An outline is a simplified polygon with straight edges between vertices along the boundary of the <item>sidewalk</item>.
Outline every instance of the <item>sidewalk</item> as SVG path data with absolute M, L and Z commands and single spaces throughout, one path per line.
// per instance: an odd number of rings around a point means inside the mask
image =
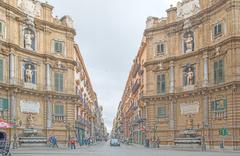
M 189 148 L 188 146 L 188 148 L 173 146 L 175 145 L 160 145 L 160 148 L 154 148 L 150 147 L 148 148 L 143 145 L 137 144 L 131 144 L 127 146 L 131 146 L 139 148 L 144 148 L 156 150 L 165 150 L 172 151 L 170 150 L 181 151 L 193 151 L 200 152 L 198 151 L 207 152 L 218 152 L 233 153 L 240 153 L 240 149 L 236 150 L 228 149 L 224 149 L 224 151 L 221 149 L 217 147 L 216 147 L 212 149 L 207 148 L 207 150 L 206 151 L 202 151 L 202 149 L 200 148 Z
M 65 144 L 59 144 L 58 147 L 60 148 L 54 148 L 47 146 L 39 146 L 41 147 L 34 145 L 36 146 L 25 146 L 25 147 L 23 146 L 16 149 L 11 149 L 11 153 L 14 154 L 29 154 L 37 151 L 38 153 L 42 154 L 57 153 L 55 152 L 60 153 L 64 153 L 62 154 L 66 153 L 79 151 L 87 149 L 91 147 L 93 147 L 98 144 L 97 143 L 87 146 L 85 145 L 81 146 L 78 144 L 76 144 L 76 149 L 73 149 L 73 150 L 70 148 Z

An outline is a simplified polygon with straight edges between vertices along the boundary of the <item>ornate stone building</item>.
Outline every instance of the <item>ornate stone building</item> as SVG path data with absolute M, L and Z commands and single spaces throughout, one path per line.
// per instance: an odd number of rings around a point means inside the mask
M 146 38 L 146 43 L 145 47 L 146 53 L 146 59 L 144 65 L 145 77 L 146 79 L 143 84 L 143 97 L 141 98 L 144 104 L 145 114 L 146 118 L 144 131 L 148 139 L 153 140 L 160 138 L 162 144 L 169 145 L 191 143 L 198 143 L 202 145 L 207 145 L 208 148 L 219 148 L 219 144 L 224 141 L 225 145 L 232 149 L 239 149 L 240 143 L 240 118 L 239 113 L 240 107 L 240 76 L 240 62 L 238 58 L 240 53 L 239 40 L 240 34 L 239 27 L 240 23 L 239 12 L 239 8 L 240 4 L 238 0 L 183 0 L 175 7 L 171 6 L 167 11 L 167 18 L 148 17 L 147 24 L 144 34 Z M 221 136 L 221 129 L 226 129 L 227 133 L 225 137 Z M 123 96 L 131 97 L 130 93 Z
M 15 123 L 16 127 L 7 131 L 12 139 L 14 135 L 20 137 L 24 135 L 25 131 L 31 130 L 33 132 L 37 131 L 38 135 L 46 137 L 53 135 L 57 136 L 59 141 L 66 141 L 71 136 L 77 136 L 80 142 L 86 137 L 95 137 L 94 127 L 96 123 L 96 116 L 97 96 L 93 89 L 78 46 L 74 41 L 74 37 L 76 33 L 73 27 L 73 21 L 69 16 L 65 16 L 59 19 L 52 16 L 53 6 L 33 0 L 1 0 L 0 3 L 0 94 L 0 117 L 12 123 Z

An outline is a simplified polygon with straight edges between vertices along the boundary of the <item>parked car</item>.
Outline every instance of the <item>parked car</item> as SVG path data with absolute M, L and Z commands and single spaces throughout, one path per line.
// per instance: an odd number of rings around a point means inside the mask
M 117 139 L 111 139 L 110 142 L 110 146 L 120 146 L 120 141 Z

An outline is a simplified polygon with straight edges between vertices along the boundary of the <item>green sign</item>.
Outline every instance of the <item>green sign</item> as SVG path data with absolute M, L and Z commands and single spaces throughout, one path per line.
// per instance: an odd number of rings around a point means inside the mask
M 221 128 L 219 131 L 219 135 L 223 136 L 227 136 L 228 134 L 228 129 L 226 128 Z

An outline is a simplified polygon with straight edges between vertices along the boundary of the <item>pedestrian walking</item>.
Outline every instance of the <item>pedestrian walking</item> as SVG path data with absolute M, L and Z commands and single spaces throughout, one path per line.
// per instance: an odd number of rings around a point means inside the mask
M 74 137 L 73 136 L 70 140 L 70 144 L 69 142 L 71 149 L 76 149 L 76 141 Z
M 58 148 L 57 140 L 56 136 L 52 136 L 52 140 L 53 148 L 56 146 Z

